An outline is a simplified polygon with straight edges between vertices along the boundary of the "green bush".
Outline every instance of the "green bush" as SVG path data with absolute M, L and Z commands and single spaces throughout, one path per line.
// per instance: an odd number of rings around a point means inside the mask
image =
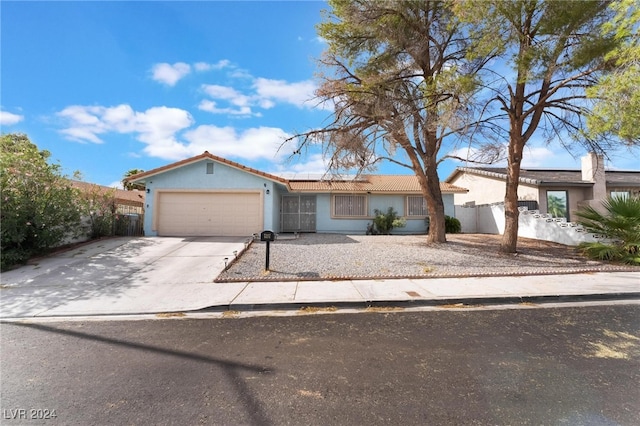
M 0 138 L 0 207 L 2 220 L 1 239 L 1 260 L 0 269 L 4 270 L 16 264 L 23 263 L 33 255 L 43 253 L 48 249 L 59 245 L 67 238 L 77 234 L 80 222 L 80 210 L 78 206 L 78 192 L 62 174 L 60 164 L 49 163 L 50 152 L 44 150 L 40 151 L 24 134 L 6 134 Z
M 608 241 L 587 243 L 582 243 L 579 247 L 586 256 L 596 259 L 614 261 L 621 261 L 628 264 L 640 264 L 640 197 L 613 197 L 603 201 L 604 212 L 600 212 L 592 207 L 581 208 L 576 214 L 579 223 L 589 232 L 605 237 Z
M 456 218 L 455 217 L 445 216 L 445 232 L 448 233 L 460 233 L 461 231 L 461 225 L 460 221 Z
M 389 235 L 394 228 L 400 228 L 406 226 L 406 220 L 398 215 L 396 211 L 391 207 L 389 207 L 386 213 L 384 213 L 378 209 L 374 210 L 375 217 L 373 221 L 378 234 L 382 234 Z

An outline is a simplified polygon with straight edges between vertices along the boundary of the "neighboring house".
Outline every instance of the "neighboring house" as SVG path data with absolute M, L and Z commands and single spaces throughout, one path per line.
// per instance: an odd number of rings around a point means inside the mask
M 145 236 L 248 236 L 266 230 L 277 232 L 364 233 L 376 209 L 384 211 L 392 207 L 407 220 L 407 227 L 396 229 L 398 233 L 426 233 L 425 219 L 427 212 L 416 176 L 363 175 L 356 178 L 338 179 L 289 179 L 260 171 L 205 152 L 203 154 L 129 177 L 127 181 L 145 183 L 147 195 L 145 205 Z M 441 183 L 446 214 L 454 216 L 454 194 L 467 191 L 448 183 Z
M 145 192 L 136 190 L 128 191 L 76 180 L 69 180 L 72 186 L 81 192 L 86 202 L 100 204 L 91 208 L 91 213 L 83 218 L 79 230 L 80 234 L 67 238 L 63 243 L 68 244 L 85 241 L 95 236 L 97 219 L 104 216 L 104 209 L 115 216 L 108 215 L 116 221 L 111 222 L 110 235 L 131 236 L 138 236 L 143 235 L 142 223 L 144 215 Z
M 533 210 L 538 210 L 542 213 L 548 213 L 555 217 L 563 217 L 570 221 L 575 219 L 575 212 L 580 206 L 591 205 L 597 208 L 607 196 L 640 196 L 640 170 L 630 171 L 605 170 L 603 157 L 590 152 L 581 161 L 581 170 L 547 170 L 521 169 L 518 191 L 519 204 Z M 458 167 L 444 182 L 466 188 L 468 192 L 454 194 L 455 206 L 468 206 L 498 203 L 504 201 L 507 173 L 506 168 L 479 167 Z
M 144 213 L 145 196 L 145 192 L 136 190 L 128 191 L 120 189 L 108 187 L 91 183 L 74 180 L 71 180 L 71 185 L 86 193 L 93 193 L 97 195 L 113 194 L 117 214 L 138 214 L 140 215 Z

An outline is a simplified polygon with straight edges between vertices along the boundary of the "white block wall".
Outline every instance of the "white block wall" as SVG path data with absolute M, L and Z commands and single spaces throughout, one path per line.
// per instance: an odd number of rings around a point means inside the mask
M 542 214 L 538 211 L 529 211 L 524 207 L 520 207 L 518 236 L 528 238 L 550 241 L 573 246 L 585 242 L 593 242 L 599 239 L 595 236 L 587 232 L 580 226 L 575 223 L 568 222 L 563 218 L 555 218 L 547 214 Z M 460 220 L 463 233 L 503 234 L 505 228 L 504 207 L 503 202 L 494 204 L 468 207 L 456 205 L 456 217 Z

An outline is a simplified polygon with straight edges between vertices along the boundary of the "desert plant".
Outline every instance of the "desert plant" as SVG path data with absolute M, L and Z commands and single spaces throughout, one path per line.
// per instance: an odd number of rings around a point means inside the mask
M 581 208 L 576 214 L 579 223 L 589 232 L 605 237 L 607 241 L 586 243 L 582 243 L 579 247 L 588 257 L 604 260 L 619 261 L 630 264 L 640 264 L 640 197 L 613 197 L 605 200 L 602 204 L 604 211 L 602 212 L 590 206 Z
M 456 218 L 455 217 L 451 217 L 447 215 L 446 217 L 445 215 L 445 229 L 446 233 L 460 233 L 461 231 L 461 225 L 460 221 Z
M 391 207 L 389 207 L 386 213 L 384 213 L 378 209 L 374 210 L 375 217 L 373 221 L 378 234 L 382 234 L 389 235 L 394 228 L 400 228 L 406 226 L 406 220 L 398 215 L 396 211 Z

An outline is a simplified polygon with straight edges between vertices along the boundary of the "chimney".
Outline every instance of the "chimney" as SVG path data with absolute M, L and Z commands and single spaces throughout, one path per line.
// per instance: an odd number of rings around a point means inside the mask
M 603 200 L 607 197 L 605 172 L 604 163 L 604 157 L 593 152 L 589 152 L 586 156 L 582 157 L 581 161 L 582 171 L 582 180 L 593 183 L 593 191 L 592 200 Z

